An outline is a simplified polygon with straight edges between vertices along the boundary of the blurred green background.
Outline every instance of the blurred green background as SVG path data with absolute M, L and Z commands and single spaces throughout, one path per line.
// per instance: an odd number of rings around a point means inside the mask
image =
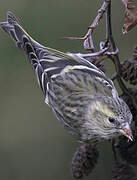
M 70 172 L 70 168 L 72 156 L 78 145 L 75 139 L 64 130 L 54 116 L 50 108 L 44 104 L 44 100 L 43 95 L 37 83 L 37 80 L 26 56 L 16 48 L 10 38 L 0 31 L 0 114 L 0 180 L 39 180 L 39 179 L 54 180 L 58 179 L 63 180 L 69 180 L 73 179 Z M 31 0 L 0 0 L 0 21 L 4 21 L 6 17 L 6 12 L 9 10 L 15 13 L 23 26 L 36 40 L 45 45 L 65 52 L 83 52 L 82 42 L 74 41 L 61 40 L 61 37 L 68 36 L 80 36 L 85 34 L 88 26 L 97 13 L 97 9 L 101 6 L 102 0 L 93 1 L 91 0 L 41 0 L 37 1 Z M 118 48 L 120 48 L 120 54 L 121 58 L 127 58 L 131 56 L 131 50 L 137 43 L 137 30 L 135 27 L 129 34 L 125 36 L 122 35 L 121 30 L 123 22 L 123 8 L 120 0 L 115 0 L 113 3 L 113 29 Z M 98 180 L 111 180 L 111 169 L 113 166 L 113 156 L 110 144 L 106 142 L 100 146 L 100 158 L 96 168 L 91 175 L 85 178 L 85 180 L 93 179 Z M 95 38 L 97 43 L 105 38 L 103 20 L 99 28 L 97 28 L 94 38 Z M 111 64 L 108 62 L 109 68 L 107 69 L 112 69 Z

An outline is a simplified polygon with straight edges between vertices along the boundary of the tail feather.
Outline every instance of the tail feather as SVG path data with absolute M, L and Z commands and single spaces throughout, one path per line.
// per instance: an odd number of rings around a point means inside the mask
M 7 21 L 5 22 L 0 23 L 0 28 L 2 29 L 15 40 L 16 46 L 27 54 L 29 60 L 32 66 L 36 73 L 37 78 L 40 86 L 46 98 L 47 85 L 50 80 L 52 75 L 57 74 L 59 74 L 63 68 L 67 65 L 72 64 L 78 64 L 80 63 L 74 60 L 74 62 L 71 57 L 63 53 L 47 47 L 45 47 L 37 42 L 28 35 L 28 34 L 21 26 L 18 22 L 14 15 L 10 12 L 8 12 L 7 15 Z
M 35 43 L 41 45 L 38 43 L 30 37 L 28 33 L 24 30 L 18 22 L 16 18 L 13 14 L 14 13 L 8 12 L 7 15 L 7 21 L 5 22 L 0 23 L 0 27 L 15 40 L 17 47 L 18 47 L 23 50 L 24 50 L 23 46 L 24 44 L 23 40 L 23 36 L 25 35 L 30 39 L 32 43 Z M 41 46 L 42 48 L 42 45 Z
M 14 23 L 18 22 L 16 17 L 14 16 L 12 12 L 8 11 L 7 14 L 7 20 L 10 24 L 14 24 Z
M 39 63 L 39 58 L 37 53 L 36 55 L 36 47 L 43 48 L 43 46 L 38 43 L 29 36 L 28 34 L 21 26 L 18 22 L 16 18 L 13 14 L 14 13 L 8 12 L 7 15 L 7 21 L 5 22 L 0 23 L 0 28 L 2 29 L 9 35 L 13 38 L 16 43 L 16 46 L 20 49 L 24 51 L 27 55 L 34 70 L 35 70 L 38 80 L 39 83 L 45 95 L 46 90 L 44 88 L 43 90 L 41 78 L 43 71 L 44 71 L 42 67 Z

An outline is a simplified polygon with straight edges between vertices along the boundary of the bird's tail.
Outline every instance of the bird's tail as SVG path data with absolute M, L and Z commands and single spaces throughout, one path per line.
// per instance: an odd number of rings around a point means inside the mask
M 5 22 L 1 22 L 0 24 L 0 28 L 1 28 L 9 35 L 15 40 L 16 44 L 16 46 L 22 50 L 25 50 L 25 38 L 29 38 L 29 39 L 33 45 L 38 46 L 44 47 L 41 45 L 29 36 L 28 34 L 21 26 L 18 22 L 16 18 L 13 14 L 14 13 L 8 12 L 7 15 L 7 21 Z
M 43 86 L 42 83 L 42 76 L 45 67 L 42 67 L 42 66 L 39 62 L 42 56 L 44 56 L 45 51 L 45 47 L 40 44 L 30 37 L 26 31 L 22 28 L 13 14 L 14 13 L 8 12 L 7 15 L 7 21 L 5 22 L 1 22 L 0 24 L 0 28 L 4 30 L 8 35 L 12 37 L 15 42 L 17 47 L 26 53 L 31 64 L 36 73 L 38 81 L 45 95 L 46 91 L 46 87 L 47 81 Z M 42 50 L 42 54 L 41 52 Z
M 8 12 L 7 15 L 7 21 L 5 22 L 0 23 L 0 28 L 4 30 L 7 34 L 13 38 L 15 42 L 17 47 L 26 53 L 30 62 L 32 66 L 35 71 L 39 84 L 45 96 L 46 96 L 48 82 L 50 81 L 52 75 L 59 74 L 66 66 L 71 65 L 75 65 L 79 64 L 79 60 L 78 59 L 76 60 L 72 57 L 65 54 L 59 51 L 46 47 L 45 47 L 37 42 L 29 36 L 27 32 L 22 28 L 13 14 L 14 13 Z

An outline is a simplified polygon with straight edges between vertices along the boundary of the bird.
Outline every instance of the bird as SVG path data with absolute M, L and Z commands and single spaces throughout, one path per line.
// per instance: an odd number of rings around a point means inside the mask
M 131 131 L 132 116 L 131 112 L 128 106 L 119 96 L 114 84 L 112 80 L 107 77 L 104 72 L 103 72 L 88 60 L 72 53 L 64 53 L 54 49 L 42 45 L 33 39 L 23 28 L 19 23 L 15 16 L 12 12 L 7 12 L 7 21 L 0 23 L 0 28 L 9 35 L 16 42 L 16 47 L 23 51 L 27 56 L 34 70 L 39 84 L 43 93 L 45 102 L 52 110 L 56 117 L 66 130 L 73 135 L 77 137 L 77 139 L 83 142 L 87 142 L 109 140 L 118 136 L 126 136 L 129 140 L 133 141 L 132 129 Z

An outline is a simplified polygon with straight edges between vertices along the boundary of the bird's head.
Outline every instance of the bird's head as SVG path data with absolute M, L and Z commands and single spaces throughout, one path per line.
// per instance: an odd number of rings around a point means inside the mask
M 98 100 L 93 101 L 88 111 L 88 116 L 92 125 L 92 127 L 91 128 L 94 133 L 94 134 L 98 136 L 98 138 L 109 139 L 110 139 L 116 136 L 117 135 L 123 135 L 127 137 L 128 139 L 132 141 L 133 139 L 133 137 L 131 129 L 132 115 L 126 103 L 121 99 L 116 99 L 106 96 L 102 97 L 96 99 Z

